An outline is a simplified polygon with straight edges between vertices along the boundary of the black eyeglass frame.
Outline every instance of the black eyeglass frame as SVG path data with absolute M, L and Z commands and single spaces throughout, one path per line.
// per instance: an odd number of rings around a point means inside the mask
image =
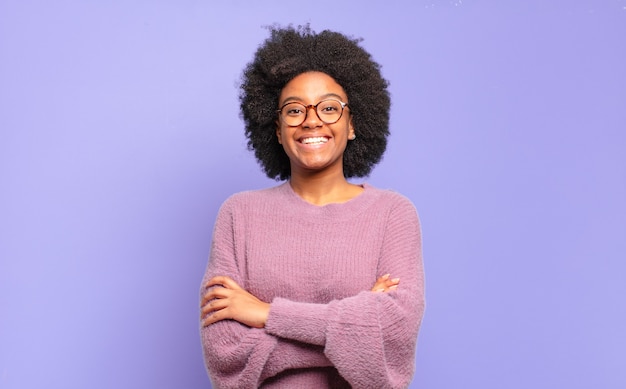
M 306 105 L 302 103 L 295 101 L 291 101 L 284 104 L 276 111 L 286 125 L 290 127 L 296 127 L 300 125 L 306 121 L 310 109 L 314 108 L 315 113 L 322 122 L 326 124 L 333 124 L 338 122 L 342 118 L 344 110 L 347 106 L 349 109 L 349 104 L 339 100 L 335 99 L 324 99 L 316 104 L 312 104 Z M 341 107 L 341 112 L 337 119 L 331 122 L 326 121 L 322 118 L 316 108 L 321 104 L 328 101 L 334 101 L 339 103 Z M 305 113 L 301 122 L 297 124 L 291 125 L 287 123 L 285 118 L 283 118 L 282 111 L 288 104 L 299 104 L 305 108 Z

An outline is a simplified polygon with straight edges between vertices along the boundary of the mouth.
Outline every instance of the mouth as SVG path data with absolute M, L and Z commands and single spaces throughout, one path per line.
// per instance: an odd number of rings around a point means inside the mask
M 315 145 L 324 144 L 328 142 L 328 138 L 326 137 L 320 136 L 318 137 L 308 137 L 302 138 L 298 141 L 303 144 L 308 145 Z

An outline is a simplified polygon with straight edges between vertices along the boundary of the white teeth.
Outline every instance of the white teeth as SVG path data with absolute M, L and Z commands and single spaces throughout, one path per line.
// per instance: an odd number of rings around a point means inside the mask
M 328 141 L 327 138 L 323 137 L 311 137 L 309 138 L 305 138 L 300 141 L 304 144 L 314 144 L 325 143 Z

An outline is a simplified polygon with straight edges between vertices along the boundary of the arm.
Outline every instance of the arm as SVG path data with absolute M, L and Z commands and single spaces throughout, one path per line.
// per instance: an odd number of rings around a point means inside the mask
M 269 314 L 270 304 L 264 302 L 259 299 L 244 289 L 230 277 L 226 276 L 217 276 L 210 279 L 206 284 L 206 292 L 201 299 L 201 309 L 202 325 L 207 326 L 215 323 L 221 320 L 230 319 L 254 328 L 264 328 Z M 371 290 L 373 292 L 388 292 L 396 289 L 399 282 L 399 278 L 391 279 L 389 273 L 378 278 Z
M 321 347 L 303 344 L 297 341 L 281 339 L 269 334 L 263 329 L 249 327 L 234 320 L 221 320 L 208 326 L 202 325 L 200 331 L 205 363 L 213 384 L 217 388 L 257 388 L 263 380 L 289 368 L 301 368 L 319 366 L 331 366 Z M 220 210 L 215 226 L 209 262 L 201 286 L 201 304 L 204 305 L 208 281 L 217 276 L 228 276 L 236 283 L 243 285 L 237 257 L 233 225 L 232 203 L 227 202 Z
M 300 303 L 277 298 L 272 302 L 266 330 L 270 334 L 324 347 L 325 354 L 342 375 L 353 387 L 366 388 L 391 388 L 408 386 L 413 374 L 416 339 L 424 308 L 424 287 L 420 228 L 418 218 L 414 208 L 409 201 L 401 201 L 389 213 L 380 257 L 379 270 L 391 273 L 401 279 L 397 288 L 387 293 L 373 293 L 365 291 L 351 297 L 325 304 Z
M 202 298 L 202 306 L 203 328 L 226 319 L 231 319 L 253 328 L 264 328 L 269 311 L 269 304 L 260 300 L 239 286 L 232 278 L 225 276 L 215 276 L 205 286 L 210 289 Z M 270 377 L 286 369 L 309 367 L 331 366 L 330 361 L 324 356 L 322 347 L 299 342 L 287 339 L 280 338 L 266 361 L 261 374 L 260 380 Z M 389 273 L 378 278 L 371 292 L 388 292 L 397 288 L 399 279 L 391 279 Z M 233 360 L 227 359 L 228 365 L 232 364 Z

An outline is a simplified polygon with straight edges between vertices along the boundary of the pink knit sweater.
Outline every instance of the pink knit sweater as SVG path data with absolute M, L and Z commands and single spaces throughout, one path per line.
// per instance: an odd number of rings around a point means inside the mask
M 229 275 L 244 288 L 263 301 L 272 303 L 265 329 L 250 328 L 233 320 L 224 320 L 200 329 L 205 361 L 214 388 L 386 388 L 407 388 L 413 375 L 416 340 L 424 309 L 424 283 L 419 219 L 412 203 L 401 195 L 364 184 L 364 192 L 346 203 L 315 206 L 300 198 L 287 182 L 274 188 L 235 194 L 222 205 L 216 221 L 209 262 L 202 285 L 215 275 Z M 396 292 L 376 293 L 370 291 L 377 278 L 387 272 L 401 280 Z

